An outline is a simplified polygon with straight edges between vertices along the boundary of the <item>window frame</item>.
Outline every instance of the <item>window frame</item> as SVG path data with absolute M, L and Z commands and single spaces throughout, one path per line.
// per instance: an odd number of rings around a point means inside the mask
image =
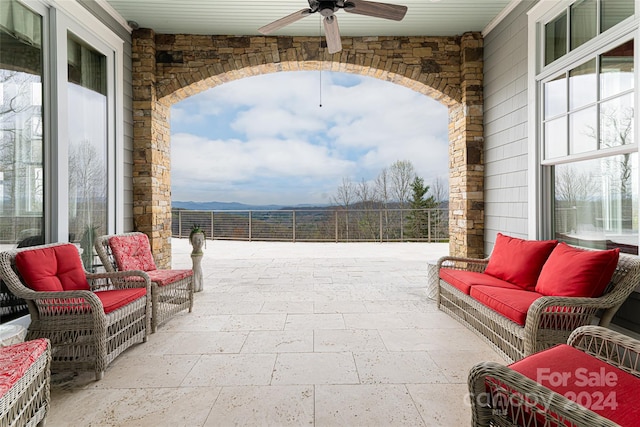
M 528 166 L 529 176 L 529 196 L 528 225 L 530 238 L 543 239 L 553 238 L 554 216 L 553 167 L 555 165 L 602 158 L 622 154 L 638 152 L 638 108 L 640 104 L 638 91 L 639 77 L 640 28 L 638 18 L 640 14 L 640 1 L 634 1 L 634 14 L 613 27 L 603 32 L 545 66 L 545 25 L 553 20 L 562 12 L 570 13 L 570 7 L 577 0 L 564 0 L 560 2 L 549 0 L 542 0 L 528 12 L 528 76 L 529 110 L 528 114 L 529 158 Z M 636 133 L 633 144 L 598 149 L 594 151 L 573 154 L 546 160 L 544 156 L 544 87 L 544 83 L 585 63 L 612 49 L 629 41 L 634 40 L 634 112 L 634 129 Z M 569 82 L 567 81 L 567 96 L 569 89 Z M 640 176 L 636 176 L 635 180 L 640 180 Z M 567 139 L 570 132 L 567 128 Z

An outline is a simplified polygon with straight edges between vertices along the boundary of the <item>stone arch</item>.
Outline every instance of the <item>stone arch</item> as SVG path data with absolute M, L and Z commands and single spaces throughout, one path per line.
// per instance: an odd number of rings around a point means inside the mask
M 190 96 L 232 80 L 273 72 L 319 69 L 359 74 L 389 81 L 409 88 L 437 100 L 449 108 L 449 122 L 450 252 L 457 255 L 483 257 L 483 153 L 482 36 L 477 32 L 455 37 L 364 37 L 343 39 L 343 51 L 333 55 L 325 54 L 317 37 L 250 37 L 156 34 L 150 29 L 135 30 L 132 37 L 134 120 L 133 186 L 134 194 L 134 228 L 148 234 L 159 266 L 166 267 L 170 264 L 171 213 L 169 112 L 171 105 Z

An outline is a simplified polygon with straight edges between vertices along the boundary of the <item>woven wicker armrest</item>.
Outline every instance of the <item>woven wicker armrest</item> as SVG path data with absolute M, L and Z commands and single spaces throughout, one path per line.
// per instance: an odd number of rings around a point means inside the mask
M 449 256 L 445 256 L 438 259 L 437 264 L 437 268 L 438 270 L 443 267 L 461 270 L 473 271 L 476 272 L 483 272 L 485 269 L 489 261 L 489 258 L 480 259 L 476 258 L 472 258 Z
M 523 338 L 525 354 L 531 354 L 545 349 L 559 342 L 565 342 L 573 330 L 581 326 L 590 324 L 597 310 L 606 309 L 612 306 L 611 300 L 605 297 L 595 298 L 546 296 L 537 299 L 529 307 L 524 327 L 525 331 Z
M 102 289 L 100 288 L 119 289 L 145 287 L 149 296 L 151 289 L 151 282 L 147 273 L 139 270 L 130 270 L 132 271 L 93 273 L 85 273 L 93 291 Z M 132 279 L 133 278 L 141 278 L 139 279 Z
M 73 291 L 32 291 L 32 294 L 27 297 L 23 295 L 22 297 L 33 302 L 37 308 L 38 314 L 41 318 L 45 317 L 62 321 L 62 319 L 72 320 L 77 318 L 80 313 L 85 314 L 90 314 L 93 323 L 98 324 L 104 322 L 105 315 L 103 305 L 99 298 L 92 291 L 82 290 L 77 290 Z
M 506 366 L 493 362 L 481 362 L 473 367 L 469 374 L 468 383 L 472 408 L 472 425 L 477 427 L 495 425 L 513 425 L 513 419 L 517 420 L 523 418 L 531 421 L 531 426 L 540 425 L 546 425 L 543 420 L 555 420 L 549 425 L 586 426 L 619 427 L 617 424 L 575 403 L 563 396 L 554 392 Z M 491 388 L 487 387 L 490 382 Z
M 104 235 L 96 237 L 94 245 L 95 250 L 101 261 L 104 267 L 107 272 L 113 272 L 117 271 L 117 266 L 109 245 L 109 239 L 110 235 Z
M 640 341 L 631 337 L 600 326 L 588 325 L 576 329 L 570 336 L 568 340 L 568 344 L 609 364 L 617 367 L 637 377 L 640 377 Z

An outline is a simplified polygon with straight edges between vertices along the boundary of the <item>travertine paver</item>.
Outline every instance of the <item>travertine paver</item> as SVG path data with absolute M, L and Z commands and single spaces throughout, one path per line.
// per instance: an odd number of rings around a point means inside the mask
M 208 241 L 203 261 L 204 291 L 196 294 L 193 314 L 181 313 L 164 325 L 144 343 L 127 350 L 109 366 L 102 381 L 96 383 L 92 373 L 54 375 L 51 409 L 47 422 L 51 426 L 169 426 L 286 425 L 337 426 L 354 425 L 461 426 L 470 423 L 470 412 L 466 397 L 466 375 L 472 364 L 484 360 L 504 361 L 472 333 L 436 309 L 434 302 L 426 298 L 427 262 L 447 253 L 447 244 L 389 243 L 305 243 Z M 173 240 L 174 268 L 190 267 L 189 246 L 186 240 Z

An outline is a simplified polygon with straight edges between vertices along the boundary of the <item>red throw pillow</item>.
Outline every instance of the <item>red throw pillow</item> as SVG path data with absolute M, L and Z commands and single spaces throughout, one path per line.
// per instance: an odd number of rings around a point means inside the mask
M 508 236 L 498 233 L 496 241 L 486 269 L 485 273 L 519 286 L 526 290 L 532 291 L 534 290 L 541 270 L 545 262 L 557 244 L 557 240 L 546 240 L 542 241 L 534 240 L 525 240 Z
M 544 295 L 550 296 L 595 297 L 601 296 L 610 281 L 618 262 L 619 256 L 619 248 L 608 250 L 585 250 L 576 248 L 561 242 L 553 251 L 541 271 L 535 290 Z
M 147 234 L 139 234 L 120 236 L 113 236 L 109 238 L 109 244 L 119 271 L 124 271 L 136 270 L 149 271 L 156 270 L 156 266 L 151 252 L 149 240 Z
M 77 248 L 72 244 L 36 249 L 31 249 L 20 252 L 16 255 L 16 266 L 28 287 L 36 291 L 90 290 Z

